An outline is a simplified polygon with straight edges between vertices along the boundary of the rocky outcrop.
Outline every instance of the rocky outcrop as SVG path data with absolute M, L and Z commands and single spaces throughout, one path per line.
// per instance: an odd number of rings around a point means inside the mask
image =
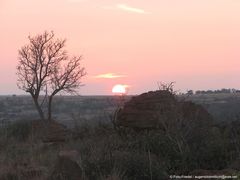
M 40 121 L 36 121 L 32 123 L 32 128 L 34 136 L 38 139 L 40 139 L 45 143 L 57 143 L 66 141 L 67 138 L 70 133 L 65 126 L 55 121 L 45 122 Z
M 63 150 L 61 151 L 60 151 L 58 155 L 60 158 L 65 158 L 73 160 L 71 161 L 76 161 L 80 156 L 79 152 L 76 150 Z
M 209 124 L 212 120 L 211 116 L 202 106 L 194 104 L 195 103 L 184 101 L 180 101 L 176 98 L 174 94 L 166 90 L 160 90 L 156 91 L 153 91 L 146 93 L 140 95 L 133 98 L 125 104 L 123 108 L 119 110 L 117 114 L 116 121 L 116 125 L 119 126 L 128 127 L 138 129 L 159 129 L 166 130 L 171 123 L 175 124 L 177 123 L 182 126 L 189 125 L 192 121 L 196 125 L 200 125 L 205 123 Z
M 77 151 L 73 150 L 69 151 L 60 151 L 58 157 L 57 161 L 48 180 L 66 180 L 64 179 L 73 180 L 81 180 L 82 178 L 82 170 L 76 161 L 76 160 L 79 155 Z

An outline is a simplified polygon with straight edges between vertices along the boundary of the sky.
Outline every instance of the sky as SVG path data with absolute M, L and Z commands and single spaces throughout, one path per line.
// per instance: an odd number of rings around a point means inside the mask
M 16 87 L 16 68 L 18 61 L 18 49 L 28 43 L 28 35 L 34 35 L 53 30 L 57 38 L 67 38 L 66 48 L 71 55 L 83 55 L 82 65 L 86 68 L 87 76 L 82 79 L 84 86 L 80 88 L 80 95 L 106 95 L 111 94 L 112 87 L 116 84 L 122 84 L 128 87 L 128 94 L 139 94 L 144 92 L 158 89 L 157 82 L 175 82 L 175 89 L 184 92 L 190 89 L 196 90 L 230 88 L 240 89 L 240 0 L 153 0 L 149 1 L 143 0 L 38 0 L 0 0 L 0 94 L 25 94 Z

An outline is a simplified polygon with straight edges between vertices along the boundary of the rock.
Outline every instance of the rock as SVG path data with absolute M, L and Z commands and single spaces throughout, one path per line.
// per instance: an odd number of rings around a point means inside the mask
M 196 139 L 200 144 L 200 140 L 201 141 L 208 137 L 209 134 L 212 126 L 213 126 L 213 119 L 211 115 L 202 106 L 189 101 L 182 101 L 184 102 L 179 102 L 180 109 L 179 116 L 182 120 L 181 125 L 182 130 L 187 134 L 188 138 L 188 142 L 192 144 L 196 142 Z
M 138 96 L 134 97 L 124 105 L 123 109 L 120 110 L 117 115 L 117 119 L 116 124 L 119 126 L 129 127 L 143 129 L 149 129 L 156 128 L 159 126 L 159 122 L 158 113 L 161 113 L 163 116 L 169 112 L 167 111 L 172 111 L 176 106 L 177 102 L 174 96 L 174 95 L 167 91 L 154 91 L 156 92 L 150 91 L 152 92 L 145 93 Z
M 76 159 L 80 157 L 80 155 L 78 151 L 74 150 L 64 150 L 60 151 L 58 155 L 59 157 L 71 159 L 72 161 L 76 161 Z
M 81 169 L 76 161 L 77 156 L 79 155 L 77 151 L 73 150 L 69 151 L 61 151 L 60 150 L 58 159 L 50 176 L 48 179 L 49 180 L 66 180 L 64 179 L 73 180 L 81 180 L 82 178 L 82 169 Z
M 186 122 L 189 124 L 191 124 L 198 128 L 198 130 L 203 130 L 207 127 L 213 126 L 212 125 L 213 119 L 211 115 L 209 114 L 207 110 L 203 108 L 203 106 L 196 104 L 190 101 L 183 101 L 185 102 L 180 102 L 182 119 L 184 119 L 184 122 Z
M 62 142 L 66 141 L 67 138 L 70 132 L 69 132 L 65 126 L 55 121 L 45 122 L 39 121 L 35 121 L 37 122 L 33 122 L 32 127 L 33 131 L 35 135 L 36 136 L 42 140 L 42 142 L 47 143 L 55 143 Z
M 183 101 L 178 101 L 174 94 L 166 90 L 159 90 L 157 91 L 151 91 L 132 98 L 131 100 L 126 103 L 122 109 L 121 108 L 117 114 L 116 123 L 117 127 L 118 126 L 128 127 L 138 129 L 159 129 L 166 130 L 166 127 L 169 127 L 170 124 L 179 124 L 182 126 L 187 126 L 193 121 L 196 126 L 200 124 L 211 123 L 212 119 L 211 115 L 201 106 L 197 105 L 192 102 Z

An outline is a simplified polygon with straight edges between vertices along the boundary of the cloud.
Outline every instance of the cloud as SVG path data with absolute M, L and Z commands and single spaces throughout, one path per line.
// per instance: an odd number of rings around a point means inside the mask
M 117 4 L 117 8 L 121 10 L 135 13 L 143 14 L 148 13 L 144 10 L 139 8 L 131 7 L 125 4 Z
M 130 86 L 131 85 L 124 84 L 122 85 L 126 88 L 129 88 Z
M 71 3 L 75 3 L 84 2 L 86 0 L 66 0 Z
M 109 79 L 118 78 L 127 77 L 124 75 L 120 75 L 113 73 L 107 73 L 105 74 L 100 74 L 93 77 L 96 78 L 104 78 Z

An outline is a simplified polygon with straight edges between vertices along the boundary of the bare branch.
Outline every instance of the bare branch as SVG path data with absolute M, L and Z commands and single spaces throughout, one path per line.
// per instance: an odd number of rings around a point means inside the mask
M 21 48 L 18 53 L 19 55 L 19 63 L 17 67 L 17 72 L 18 78 L 17 83 L 18 87 L 26 92 L 30 93 L 33 98 L 36 105 L 41 108 L 38 102 L 38 98 L 44 87 L 49 87 L 49 97 L 52 101 L 53 96 L 57 94 L 58 92 L 63 91 L 70 93 L 75 92 L 81 85 L 81 78 L 86 75 L 85 69 L 81 67 L 80 61 L 82 56 L 77 57 L 69 58 L 67 51 L 64 49 L 65 47 L 66 40 L 56 39 L 54 33 L 45 31 L 44 33 L 33 37 L 29 36 L 29 43 Z M 41 113 L 42 109 L 37 109 Z M 47 106 L 51 106 L 51 102 L 50 104 Z M 49 107 L 49 112 L 51 109 Z

